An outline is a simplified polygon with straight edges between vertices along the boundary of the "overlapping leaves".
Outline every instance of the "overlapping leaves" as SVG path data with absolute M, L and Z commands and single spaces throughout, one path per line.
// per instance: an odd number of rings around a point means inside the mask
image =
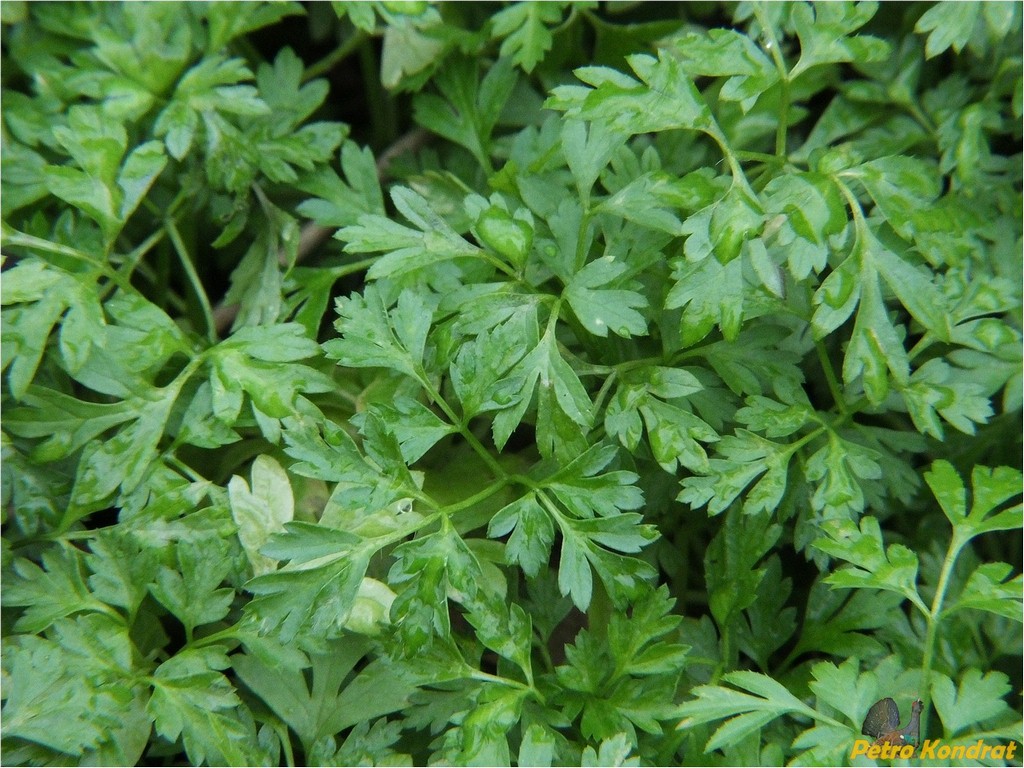
M 991 668 L 1017 656 L 1021 574 L 996 534 L 1022 527 L 1015 453 L 1020 402 L 1019 171 L 1019 7 L 969 2 L 960 9 L 839 2 L 696 7 L 657 22 L 617 6 L 520 3 L 483 10 L 386 3 L 310 8 L 310 27 L 339 39 L 318 72 L 357 49 L 367 83 L 381 57 L 364 136 L 391 133 L 391 90 L 407 90 L 425 149 L 400 159 L 345 143 L 347 126 L 313 121 L 330 93 L 289 47 L 262 63 L 249 34 L 298 7 L 66 7 L 4 4 L 5 44 L 18 71 L 5 85 L 3 351 L 4 391 L 4 751 L 13 763 L 129 764 L 174 758 L 199 763 L 676 764 L 719 749 L 727 763 L 843 763 L 873 701 L 925 699 L 922 729 L 958 743 L 1020 734 L 1005 675 Z M 323 252 L 307 253 L 300 215 L 340 231 Z M 398 181 L 384 195 L 378 175 L 387 164 Z M 321 322 L 338 292 L 333 332 Z

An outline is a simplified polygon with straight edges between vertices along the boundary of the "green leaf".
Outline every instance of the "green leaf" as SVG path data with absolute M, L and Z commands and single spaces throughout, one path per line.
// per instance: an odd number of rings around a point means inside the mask
M 707 423 L 690 412 L 650 397 L 640 408 L 647 431 L 651 450 L 661 466 L 667 471 L 674 472 L 676 463 L 696 471 L 706 471 L 708 467 L 707 456 L 701 442 L 706 443 L 718 440 L 718 435 Z
M 763 192 L 765 212 L 769 222 L 765 230 L 778 227 L 777 244 L 785 252 L 790 271 L 800 281 L 812 271 L 819 272 L 825 267 L 828 254 L 827 237 L 840 234 L 847 225 L 847 219 L 842 198 L 837 187 L 828 177 L 811 173 L 800 173 L 775 177 L 767 184 Z
M 681 206 L 690 208 L 695 194 L 690 185 L 686 184 L 687 179 L 675 179 L 672 175 L 656 172 L 644 174 L 634 179 L 599 204 L 598 210 L 611 212 L 627 220 L 648 228 L 676 236 L 686 233 L 686 229 L 675 211 Z M 591 133 L 595 132 L 599 126 L 592 126 Z M 694 187 L 701 182 L 694 178 Z
M 951 46 L 957 54 L 967 45 L 974 30 L 981 4 L 974 2 L 968 2 L 956 8 L 940 4 L 928 9 L 917 21 L 914 30 L 920 34 L 928 33 L 926 52 L 927 58 L 932 58 L 942 53 Z
M 5 421 L 6 429 L 13 434 L 30 438 L 48 437 L 35 446 L 31 455 L 35 460 L 43 462 L 53 461 L 71 455 L 93 439 L 110 429 L 133 419 L 137 414 L 130 403 L 94 403 L 82 401 L 55 391 L 33 385 L 22 399 L 23 406 L 9 411 Z
M 851 339 L 843 363 L 843 380 L 849 384 L 859 378 L 870 401 L 874 403 L 881 402 L 888 394 L 890 373 L 896 385 L 905 386 L 909 380 L 909 360 L 900 334 L 890 319 L 885 309 L 877 277 L 862 269 L 860 303 Z
M 393 751 L 401 736 L 400 723 L 380 718 L 370 725 L 369 721 L 362 721 L 351 729 L 340 748 L 332 756 L 322 756 L 319 747 L 329 752 L 333 751 L 335 742 L 332 736 L 312 746 L 309 753 L 311 762 L 322 764 L 355 765 L 376 760 L 397 764 L 407 764 L 411 759 L 410 755 Z
M 792 590 L 792 581 L 782 577 L 779 559 L 773 556 L 768 559 L 756 589 L 756 598 L 745 610 L 746 621 L 739 624 L 739 645 L 744 652 L 756 661 L 761 669 L 767 669 L 769 657 L 789 640 L 796 628 L 796 608 L 786 604 Z
M 362 295 L 357 294 L 347 299 L 338 299 L 339 318 L 335 324 L 343 336 L 323 344 L 327 356 L 347 366 L 389 368 L 413 377 L 418 377 L 422 365 L 427 336 L 431 321 L 431 314 L 421 295 L 411 292 L 401 293 L 396 308 L 389 310 L 382 293 L 371 285 Z
M 253 78 L 241 59 L 226 59 L 221 56 L 213 56 L 202 60 L 183 75 L 177 84 L 172 100 L 155 121 L 155 134 L 159 137 L 166 137 L 165 142 L 172 157 L 181 160 L 191 151 L 195 129 L 200 116 L 208 119 L 207 113 L 221 111 L 226 113 L 251 116 L 269 113 L 270 108 L 258 97 L 255 87 L 236 84 Z
M 725 674 L 722 679 L 742 690 L 720 686 L 699 686 L 694 689 L 697 698 L 681 705 L 677 711 L 684 719 L 679 723 L 679 728 L 689 728 L 723 718 L 731 718 L 719 728 L 706 745 L 705 752 L 735 744 L 746 735 L 762 727 L 773 720 L 785 714 L 796 713 L 813 718 L 814 712 L 779 683 L 769 677 L 752 672 L 741 671 Z
M 833 652 L 842 657 L 864 658 L 878 655 L 884 647 L 869 631 L 895 623 L 902 600 L 901 596 L 892 593 L 861 590 L 846 592 L 831 589 L 824 580 L 816 580 L 807 601 L 807 615 L 793 657 L 798 657 L 801 652 L 816 650 Z
M 560 550 L 558 574 L 558 585 L 561 593 L 570 597 L 579 610 L 586 610 L 590 603 L 592 595 L 593 583 L 590 564 L 586 558 L 585 543 L 568 528 L 568 533 L 563 532 L 562 546 Z
M 310 357 L 318 353 L 318 346 L 305 336 L 302 327 L 297 324 L 279 324 L 264 333 L 243 329 L 211 351 L 209 380 L 212 392 L 213 415 L 228 425 L 235 421 L 242 404 L 242 392 L 248 394 L 255 406 L 266 415 L 277 418 L 295 414 L 301 393 L 330 391 L 335 386 L 330 378 L 313 368 L 292 361 Z
M 593 416 L 593 405 L 578 376 L 563 358 L 557 346 L 554 334 L 549 331 L 540 340 L 506 375 L 510 405 L 498 413 L 493 424 L 493 433 L 496 446 L 501 449 L 521 419 L 535 388 L 547 407 L 538 413 L 538 446 L 543 455 L 550 456 L 563 441 L 570 440 L 576 431 L 589 429 Z M 564 420 L 554 421 L 560 416 L 565 416 Z
M 647 306 L 647 300 L 635 291 L 603 287 L 615 284 L 616 279 L 627 271 L 627 265 L 613 261 L 609 256 L 589 263 L 576 274 L 566 288 L 566 297 L 574 312 L 586 329 L 597 336 L 606 337 L 609 329 L 620 337 L 628 338 L 633 335 L 647 335 L 646 319 L 636 310 Z
M 740 102 L 744 112 L 748 111 L 756 104 L 758 97 L 778 81 L 780 75 L 770 60 L 755 44 L 751 39 L 733 30 L 712 29 L 703 34 L 689 33 L 675 40 L 675 47 L 681 56 L 687 74 L 691 76 L 730 76 L 720 91 L 720 98 Z
M 256 596 L 246 605 L 246 612 L 258 622 L 261 633 L 273 635 L 285 643 L 291 642 L 300 632 L 320 638 L 337 637 L 350 615 L 372 553 L 360 538 L 351 534 L 308 523 L 292 522 L 285 525 L 285 531 L 272 536 L 261 552 L 271 559 L 292 561 L 272 572 L 257 576 L 246 584 L 246 589 Z
M 957 687 L 949 677 L 940 673 L 933 677 L 931 694 L 933 702 L 943 723 L 947 738 L 963 732 L 970 724 L 984 722 L 1005 712 L 1008 708 L 1004 698 L 1011 690 L 1007 676 L 1000 672 L 989 672 L 984 674 L 978 669 L 967 669 L 961 677 Z
M 376 405 L 353 418 L 352 422 L 365 434 L 368 419 L 375 419 L 383 423 L 394 435 L 400 445 L 403 462 L 411 465 L 417 461 L 445 436 L 457 432 L 456 427 L 445 422 L 431 410 L 420 402 L 408 398 L 400 397 L 395 399 L 391 405 Z
M 531 647 L 532 629 L 531 621 L 523 609 L 514 604 L 507 612 L 503 608 L 480 610 L 468 614 L 467 619 L 475 627 L 477 636 L 483 644 L 505 658 L 517 664 L 528 678 L 532 677 Z
M 568 116 L 603 124 L 617 131 L 633 134 L 663 131 L 682 128 L 709 132 L 714 130 L 714 122 L 709 109 L 693 83 L 673 56 L 663 51 L 657 59 L 647 55 L 633 54 L 626 59 L 641 82 L 604 67 L 587 67 L 576 70 L 577 77 L 592 87 L 566 86 L 555 87 L 545 107 L 567 110 Z
M 243 13 L 239 9 L 230 7 L 212 6 L 204 9 L 204 15 L 210 28 L 210 40 L 207 47 L 212 50 L 220 49 L 236 38 L 275 23 L 285 17 L 302 13 L 301 6 L 295 3 L 282 3 L 277 5 L 257 7 Z
M 99 746 L 106 736 L 107 728 L 93 708 L 97 702 L 97 688 L 75 670 L 73 661 L 57 644 L 39 637 L 28 636 L 5 654 L 5 670 L 11 682 L 3 709 L 3 734 L 5 739 L 18 738 L 70 755 L 80 756 L 87 750 Z
M 328 651 L 310 655 L 312 684 L 309 688 L 302 674 L 270 665 L 251 653 L 231 656 L 231 664 L 243 682 L 267 704 L 275 714 L 296 732 L 308 750 L 316 741 L 359 723 L 399 709 L 406 705 L 413 689 L 385 663 L 375 662 L 353 675 L 354 668 L 368 651 L 368 642 L 356 636 L 330 642 Z
M 797 353 L 788 348 L 784 341 L 789 334 L 784 327 L 763 322 L 745 332 L 741 337 L 730 343 L 716 342 L 705 346 L 708 362 L 729 388 L 737 394 L 758 396 L 771 391 L 778 392 L 780 397 L 790 399 L 786 392 L 797 392 L 803 380 L 803 374 L 799 366 L 800 359 Z
M 889 54 L 889 46 L 881 39 L 867 35 L 850 35 L 874 17 L 878 4 L 873 2 L 852 3 L 846 2 L 830 6 L 813 5 L 808 4 L 794 5 L 791 12 L 791 21 L 800 41 L 800 59 L 790 72 L 791 80 L 811 68 L 822 64 L 838 62 L 869 62 L 883 60 Z
M 1021 481 L 1021 472 L 1009 467 L 990 468 L 977 465 L 972 472 L 973 499 L 969 512 L 966 505 L 964 485 L 956 471 L 948 462 L 941 460 L 934 463 L 931 470 L 925 474 L 925 479 L 947 517 L 964 541 L 985 532 L 1014 529 L 1022 524 L 1021 504 L 1016 505 L 992 515 L 1003 503 L 1019 494 Z
M 533 724 L 525 731 L 519 750 L 517 764 L 535 766 L 539 768 L 550 768 L 554 756 L 555 736 L 552 732 L 537 724 Z
M 461 57 L 449 60 L 435 81 L 444 98 L 429 93 L 419 94 L 414 101 L 414 120 L 425 128 L 467 149 L 483 168 L 490 168 L 490 150 L 491 134 L 502 110 L 518 79 L 509 59 L 500 59 L 479 82 L 476 60 Z
M 673 632 L 680 622 L 680 617 L 670 612 L 676 601 L 670 597 L 666 586 L 649 592 L 634 604 L 631 617 L 613 613 L 608 628 L 608 647 L 617 663 L 613 675 L 632 675 L 641 676 L 676 673 L 682 666 L 689 647 L 671 642 Z
M 45 292 L 46 284 L 50 282 L 74 294 L 79 292 L 72 282 L 53 275 L 43 282 L 37 299 L 29 306 L 4 311 L 3 341 L 9 352 L 4 355 L 4 364 L 8 369 L 7 379 L 11 393 L 15 398 L 22 399 L 35 377 L 52 331 L 67 308 L 67 302 L 58 290 Z M 19 292 L 16 288 L 12 296 L 12 303 L 20 303 Z M 80 364 L 80 356 L 72 354 L 73 361 Z M 33 283 L 34 273 L 23 274 Z
M 1024 580 L 1020 574 L 1011 578 L 1013 567 L 1006 563 L 992 562 L 979 565 L 970 576 L 959 595 L 946 610 L 950 612 L 967 608 L 982 610 L 997 614 L 1018 622 L 1022 621 L 1021 593 Z
M 705 555 L 704 567 L 711 612 L 720 628 L 729 626 L 740 611 L 747 609 L 756 601 L 758 588 L 769 569 L 756 567 L 767 551 L 777 540 L 781 533 L 780 527 L 770 523 L 770 516 L 741 514 L 734 510 L 726 516 L 723 527 L 711 542 Z
M 992 407 L 981 386 L 969 381 L 958 380 L 962 370 L 948 365 L 942 360 L 934 359 L 928 361 L 912 374 L 907 385 L 900 390 L 912 420 L 920 432 L 941 439 L 944 433 L 939 416 L 963 433 L 975 434 L 977 424 L 985 424 L 993 414 Z
M 668 12 L 637 3 L 361 4 L 35 4 L 3 3 L 2 188 L 0 567 L 3 581 L 2 750 L 7 764 L 472 765 L 847 764 L 872 704 L 891 697 L 903 716 L 918 697 L 938 711 L 922 725 L 954 747 L 1020 740 L 1020 715 L 1005 675 L 1019 659 L 1021 487 L 1020 117 L 1024 114 L 1020 4 L 703 3 Z
M 613 657 L 613 648 L 600 640 L 598 635 L 590 631 L 581 631 L 572 646 L 566 648 L 566 664 L 555 669 L 558 679 L 567 690 L 575 692 L 573 710 L 582 709 L 581 727 L 586 737 L 593 739 L 605 739 L 623 731 L 635 740 L 636 728 L 655 734 L 662 732 L 660 722 L 674 717 L 672 707 L 666 705 L 678 671 L 634 677 L 627 675 L 624 668 L 626 660 Z M 655 628 L 650 637 L 656 637 L 663 633 Z M 620 633 L 619 640 L 626 640 Z
M 872 260 L 879 273 L 910 314 L 939 339 L 946 342 L 950 339 L 949 310 L 939 292 L 931 281 L 921 272 L 915 269 L 883 246 L 872 253 Z
M 225 302 L 230 305 L 239 304 L 239 311 L 232 326 L 233 330 L 256 325 L 270 325 L 280 319 L 282 308 L 282 265 L 293 265 L 297 254 L 299 233 L 296 221 L 281 210 L 268 204 L 264 207 L 268 214 L 251 246 L 231 275 L 231 285 L 225 297 Z
M 148 708 L 157 732 L 172 742 L 181 737 L 190 760 L 196 764 L 204 762 L 231 765 L 245 765 L 260 759 L 261 755 L 252 721 L 245 722 L 239 715 L 240 701 L 228 679 L 219 671 L 229 666 L 229 661 L 219 647 L 182 651 L 160 665 L 153 674 L 153 693 Z
M 233 518 L 238 527 L 238 536 L 256 576 L 273 570 L 275 562 L 259 553 L 272 534 L 283 530 L 285 524 L 291 521 L 294 515 L 294 500 L 288 476 L 278 463 L 270 456 L 260 455 L 253 461 L 251 490 L 243 477 L 234 475 L 228 483 L 228 492 Z
M 3 605 L 22 606 L 26 609 L 14 626 L 17 631 L 30 633 L 44 630 L 56 620 L 83 611 L 106 610 L 105 606 L 92 596 L 87 586 L 80 556 L 76 549 L 47 549 L 41 557 L 42 567 L 26 559 L 15 560 L 13 567 L 16 578 L 8 581 L 3 593 Z
M 180 542 L 176 548 L 177 568 L 161 567 L 149 589 L 154 597 L 180 620 L 190 635 L 195 627 L 215 622 L 226 615 L 234 598 L 234 590 L 229 588 L 218 588 L 225 578 L 232 564 L 225 556 L 225 548 L 216 542 L 201 545 L 189 542 Z
M 605 429 L 629 450 L 635 450 L 645 424 L 653 454 L 665 471 L 674 472 L 677 463 L 692 469 L 702 471 L 707 470 L 707 455 L 698 441 L 710 442 L 718 439 L 718 434 L 705 422 L 684 408 L 664 402 L 656 397 L 677 400 L 699 392 L 703 387 L 697 378 L 685 370 L 660 367 L 644 367 L 624 376 L 623 381 L 606 409 Z
M 46 160 L 43 156 L 14 140 L 8 140 L 0 150 L 0 168 L 5 178 L 5 198 L 2 204 L 2 212 L 6 220 L 14 212 L 43 198 L 48 192 L 44 176 Z M 6 98 L 11 99 L 19 94 L 12 93 Z
M 136 210 L 168 162 L 162 144 L 153 140 L 138 146 L 129 153 L 121 169 L 117 182 L 121 192 L 121 201 L 117 216 L 122 222 L 127 220 Z
M 517 269 L 522 269 L 529 254 L 535 233 L 535 226 L 532 213 L 528 209 L 519 208 L 513 213 L 509 214 L 508 205 L 498 194 L 491 195 L 490 204 L 479 196 L 472 196 L 466 199 L 467 212 L 476 212 L 476 223 L 472 230 L 479 241 L 502 256 Z
M 89 587 L 96 598 L 106 603 L 124 608 L 130 616 L 135 614 L 148 593 L 148 588 L 155 576 L 157 569 L 156 553 L 134 537 L 118 531 L 111 531 L 93 538 L 90 543 L 91 554 L 87 556 L 87 562 L 92 573 L 88 580 Z
M 328 422 L 321 422 L 303 417 L 283 420 L 286 453 L 298 460 L 291 468 L 292 472 L 307 477 L 339 483 L 335 494 L 344 498 L 344 515 L 334 515 L 335 510 L 329 505 L 324 523 L 360 531 L 361 525 L 380 526 L 392 531 L 403 526 L 401 517 L 410 512 L 405 505 L 393 506 L 397 502 L 418 495 L 419 488 L 414 477 L 407 471 L 396 440 L 391 447 L 398 458 L 397 465 L 382 468 L 359 452 L 352 438 L 345 430 Z M 372 535 L 382 535 L 377 529 Z
M 707 505 L 709 514 L 715 515 L 725 511 L 756 478 L 763 476 L 745 498 L 743 510 L 748 514 L 774 510 L 785 491 L 787 470 L 790 454 L 782 444 L 767 440 L 747 430 L 738 429 L 735 436 L 725 436 L 717 446 L 717 454 L 724 458 L 713 458 L 708 461 L 708 475 L 685 478 L 682 482 L 683 489 L 677 499 L 696 507 Z
M 892 156 L 872 160 L 855 169 L 845 171 L 842 175 L 857 178 L 865 187 L 885 217 L 897 232 L 908 235 L 913 231 L 908 225 L 915 211 L 929 206 L 941 193 L 941 184 L 935 165 L 909 157 Z
M 635 766 L 640 764 L 638 757 L 629 758 L 632 748 L 626 734 L 618 734 L 613 737 L 602 741 L 597 751 L 589 746 L 584 749 L 580 765 L 585 767 L 608 766 Z
M 630 484 L 637 478 L 633 473 L 619 471 L 597 474 L 613 457 L 615 449 L 594 447 L 543 483 L 573 517 L 568 517 L 550 504 L 544 504 L 545 511 L 552 515 L 562 535 L 558 582 L 562 595 L 569 595 L 582 611 L 589 604 L 592 593 L 591 565 L 597 571 L 613 601 L 620 606 L 633 597 L 651 571 L 644 563 L 607 552 L 605 548 L 628 553 L 636 553 L 658 536 L 652 527 L 640 524 L 641 516 L 634 514 L 621 514 L 618 510 L 638 508 L 643 500 L 641 492 Z M 495 523 L 495 531 L 510 530 L 511 509 Z M 530 550 L 530 556 L 540 559 L 549 545 Z M 521 517 L 525 509 L 536 515 L 538 511 L 531 506 L 512 507 Z M 545 525 L 541 525 L 543 540 L 548 538 Z M 522 546 L 517 542 L 515 552 L 522 553 Z
M 337 237 L 347 242 L 345 252 L 368 253 L 387 251 L 369 270 L 368 276 L 372 278 L 400 275 L 457 258 L 478 258 L 483 254 L 481 250 L 464 239 L 430 207 L 429 202 L 411 189 L 396 187 L 391 191 L 392 200 L 402 213 L 417 229 L 407 228 L 379 215 L 365 215 L 360 217 L 356 225 L 343 228 L 337 233 Z
M 404 585 L 396 598 L 391 610 L 392 620 L 398 627 L 403 643 L 400 653 L 405 658 L 411 657 L 437 638 L 445 639 L 451 632 L 448 599 L 471 606 L 494 597 L 494 584 L 485 579 L 480 559 L 454 530 L 449 529 L 401 544 L 395 551 L 396 561 L 388 577 L 391 583 Z
M 496 13 L 491 19 L 491 36 L 495 39 L 503 39 L 500 50 L 500 55 L 509 57 L 526 72 L 530 74 L 552 45 L 552 35 L 548 27 L 561 21 L 564 7 L 563 3 L 546 3 L 526 2 L 512 5 Z
M 885 479 L 880 459 L 885 455 L 878 450 L 851 439 L 846 439 L 831 433 L 826 443 L 807 460 L 805 470 L 807 480 L 818 483 L 811 500 L 814 508 L 824 510 L 829 518 L 840 510 L 856 513 L 863 512 L 872 481 Z
M 737 259 L 723 265 L 718 259 L 705 259 L 695 262 L 677 261 L 673 274 L 674 284 L 667 297 L 665 305 L 667 309 L 683 308 L 679 334 L 683 344 L 689 346 L 701 340 L 717 325 L 728 340 L 735 340 L 742 324 L 744 297 L 741 260 Z
M 861 518 L 859 530 L 851 521 L 833 521 L 826 524 L 829 538 L 821 538 L 814 542 L 815 547 L 828 554 L 846 560 L 851 564 L 828 576 L 826 581 L 833 586 L 843 588 L 870 588 L 896 592 L 907 598 L 919 601 L 916 585 L 919 558 L 908 548 L 900 544 L 891 544 L 888 548 L 884 547 L 878 520 L 870 515 Z
M 534 494 L 529 494 L 502 508 L 492 519 L 488 526 L 488 537 L 497 538 L 512 532 L 505 546 L 505 556 L 509 563 L 518 563 L 527 575 L 533 577 L 537 575 L 542 565 L 547 564 L 554 539 L 554 526 L 549 515 L 537 501 Z
M 341 167 L 344 174 L 344 180 L 331 168 L 323 167 L 299 180 L 296 185 L 303 191 L 316 196 L 299 204 L 296 208 L 298 212 L 325 227 L 346 227 L 356 224 L 362 214 L 384 215 L 384 202 L 373 154 L 368 148 L 359 148 L 354 142 L 346 141 L 341 148 Z
M 408 81 L 422 82 L 423 75 L 433 71 L 446 52 L 446 44 L 435 36 L 441 21 L 436 9 L 430 8 L 424 15 L 420 7 L 420 19 L 414 18 L 414 14 L 400 15 L 385 27 L 379 79 L 386 88 L 395 89 L 403 86 L 408 87 Z M 360 13 L 360 28 L 372 27 L 372 21 Z M 416 8 L 417 4 L 410 4 L 410 8 Z
M 614 130 L 602 123 L 596 122 L 589 125 L 579 120 L 565 119 L 561 125 L 562 152 L 573 175 L 582 202 L 589 202 L 591 192 L 595 182 L 612 157 L 625 142 L 626 136 L 624 132 Z M 602 203 L 614 209 L 617 203 Z
M 841 262 L 822 282 L 814 295 L 813 302 L 815 306 L 812 322 L 815 338 L 821 339 L 834 331 L 847 321 L 861 299 L 862 286 L 859 271 L 859 260 L 855 255 L 851 255 Z
M 491 330 L 484 330 L 471 342 L 463 344 L 450 369 L 453 387 L 461 403 L 465 417 L 470 418 L 484 411 L 498 410 L 511 404 L 516 396 L 519 382 L 509 381 L 508 374 L 516 363 L 522 358 L 522 350 L 537 345 L 536 313 L 516 312 L 510 319 L 496 326 Z

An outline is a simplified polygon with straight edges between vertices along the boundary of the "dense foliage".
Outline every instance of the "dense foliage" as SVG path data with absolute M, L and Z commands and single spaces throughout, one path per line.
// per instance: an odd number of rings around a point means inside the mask
M 873 701 L 924 699 L 921 733 L 950 744 L 1020 740 L 1021 600 L 1021 6 L 1017 3 L 627 3 L 41 4 L 3 3 L 3 759 L 6 764 L 844 764 Z

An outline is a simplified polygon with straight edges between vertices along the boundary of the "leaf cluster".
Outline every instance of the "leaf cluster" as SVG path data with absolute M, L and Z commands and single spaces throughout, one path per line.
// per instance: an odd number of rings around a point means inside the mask
M 1020 740 L 1021 576 L 1021 6 L 1007 2 L 902 5 L 861 2 L 620 5 L 521 2 L 499 5 L 371 2 L 318 4 L 5 4 L 2 233 L 3 752 L 9 764 L 440 764 L 529 765 L 847 764 L 864 715 L 877 699 L 924 700 L 921 734 L 955 743 Z

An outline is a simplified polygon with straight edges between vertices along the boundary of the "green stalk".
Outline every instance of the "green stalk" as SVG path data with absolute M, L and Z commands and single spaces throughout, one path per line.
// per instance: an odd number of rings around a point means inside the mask
M 364 39 L 358 47 L 365 91 L 368 101 L 374 144 L 380 147 L 387 146 L 398 134 L 395 104 L 384 90 L 379 77 L 379 63 L 370 39 Z
M 941 613 L 952 572 L 960 552 L 969 539 L 962 539 L 954 526 L 952 537 L 943 562 L 931 607 L 927 609 L 922 605 L 917 605 L 925 616 L 927 624 L 921 671 L 921 690 L 919 695 L 924 704 L 921 716 L 920 731 L 922 735 L 927 733 L 927 728 L 930 698 L 930 679 L 934 658 Z
M 446 515 L 450 515 L 471 507 L 485 500 L 502 489 L 511 482 L 511 478 L 507 476 L 498 479 L 477 493 L 471 496 L 449 505 L 444 506 L 442 510 Z
M 162 241 L 167 233 L 161 228 L 155 232 L 134 249 L 125 255 L 123 265 L 119 268 L 118 273 L 124 281 L 130 281 L 132 273 L 133 273 L 147 253 Z
M 370 267 L 378 260 L 377 257 L 372 257 L 360 261 L 342 265 L 336 267 L 324 268 L 327 271 L 336 279 L 366 270 Z
M 73 247 L 56 243 L 11 229 L 5 225 L 3 230 L 2 245 L 30 248 L 42 252 L 62 256 L 85 263 L 99 271 L 127 292 L 138 293 L 126 278 L 112 268 L 109 264 Z
M 324 57 L 311 65 L 306 69 L 302 77 L 303 84 L 330 71 L 335 66 L 349 56 L 367 40 L 367 34 L 361 30 L 357 31 L 342 42 L 332 51 Z
M 843 414 L 849 414 L 848 405 L 827 352 L 822 341 L 818 340 L 814 344 L 817 355 L 835 404 Z
M 594 413 L 598 414 L 603 406 L 604 401 L 608 394 L 617 377 L 617 371 L 612 370 L 603 383 L 594 401 Z
M 779 157 L 785 157 L 786 153 L 788 113 L 791 101 L 790 84 L 790 76 L 780 50 L 780 45 L 773 28 L 766 18 L 762 5 L 758 2 L 754 7 L 755 14 L 767 40 L 764 47 L 771 57 L 779 74 L 780 84 L 779 113 L 776 132 L 775 154 Z
M 427 392 L 432 402 L 442 410 L 447 418 L 458 430 L 460 434 L 493 472 L 496 478 L 508 481 L 509 475 L 454 411 L 437 388 L 428 379 L 424 371 L 418 370 L 418 376 L 419 382 Z
M 212 308 L 208 297 L 197 273 L 190 255 L 180 234 L 175 223 L 172 219 L 166 219 L 164 225 L 192 288 L 201 309 L 207 330 L 207 337 L 211 344 L 217 344 L 218 338 Z

